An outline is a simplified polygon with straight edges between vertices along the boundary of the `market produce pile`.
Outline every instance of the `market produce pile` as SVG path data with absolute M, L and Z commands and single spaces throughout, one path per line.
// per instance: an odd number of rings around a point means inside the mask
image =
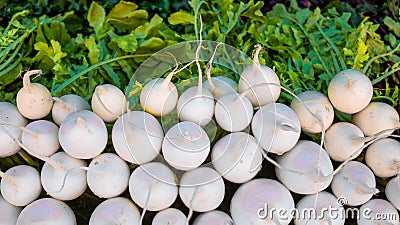
M 150 5 L 122 1 L 113 3 L 85 2 L 63 3 L 45 16 L 45 3 L 29 3 L 22 7 L 9 6 L 10 12 L 2 11 L 6 26 L 1 31 L 0 92 L 0 224 L 179 224 L 377 224 L 400 224 L 400 153 L 398 104 L 400 29 L 398 5 L 388 0 L 381 26 L 368 17 L 361 16 L 347 3 L 333 1 L 322 8 L 301 8 L 296 1 L 264 7 L 264 2 L 200 1 L 193 0 L 187 4 L 180 2 Z M 311 209 L 317 211 L 315 216 L 302 216 L 301 212 Z M 347 215 L 349 210 L 358 209 L 360 219 Z M 337 209 L 331 213 L 323 209 Z

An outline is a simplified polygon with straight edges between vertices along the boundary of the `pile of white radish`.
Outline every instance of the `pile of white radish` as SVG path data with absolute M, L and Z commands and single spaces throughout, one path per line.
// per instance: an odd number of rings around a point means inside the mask
M 27 71 L 23 78 L 23 86 L 16 97 L 16 104 L 0 101 L 0 158 L 6 158 L 5 167 L 0 159 L 0 224 L 49 224 L 74 225 L 80 223 L 74 213 L 72 202 L 84 195 L 101 200 L 85 223 L 92 225 L 110 224 L 135 225 L 151 224 L 156 225 L 214 225 L 311 224 L 342 225 L 348 223 L 341 200 L 345 199 L 346 208 L 370 209 L 372 217 L 385 213 L 393 216 L 373 220 L 363 217 L 356 222 L 360 225 L 377 224 L 399 225 L 400 195 L 400 143 L 397 131 L 400 127 L 400 118 L 397 109 L 383 102 L 371 102 L 374 89 L 369 78 L 360 71 L 349 69 L 340 72 L 333 77 L 325 93 L 308 90 L 295 94 L 281 85 L 278 75 L 269 67 L 261 64 L 258 58 L 263 46 L 256 45 L 253 62 L 243 69 L 237 81 L 222 75 L 212 77 L 212 66 L 219 44 L 206 65 L 204 80 L 199 56 L 204 47 L 200 39 L 194 60 L 162 77 L 150 80 L 141 88 L 139 105 L 133 110 L 122 90 L 111 84 L 98 84 L 89 100 L 72 93 L 59 97 L 53 96 L 43 84 L 31 83 L 31 75 L 41 75 L 41 70 Z M 175 75 L 192 64 L 197 64 L 197 84 L 183 89 L 173 82 Z M 304 218 L 292 211 L 300 212 L 305 209 L 316 210 L 316 218 Z M 321 209 L 337 206 L 340 217 L 333 218 Z M 337 112 L 351 115 L 352 121 L 341 121 L 334 116 Z M 174 118 L 176 123 L 163 127 L 163 116 Z M 281 90 L 293 97 L 289 104 L 280 98 Z M 216 133 L 210 132 L 209 124 L 218 125 Z M 30 165 L 20 165 L 22 159 Z M 385 186 L 377 183 L 378 178 Z M 295 202 L 291 192 L 296 194 Z

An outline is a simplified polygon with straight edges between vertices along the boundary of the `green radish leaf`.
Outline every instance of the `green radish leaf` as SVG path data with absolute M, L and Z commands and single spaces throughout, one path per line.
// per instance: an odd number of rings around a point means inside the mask
M 183 25 L 187 25 L 194 24 L 195 20 L 193 15 L 186 12 L 180 11 L 178 12 L 172 13 L 168 18 L 168 22 L 173 25 L 179 25 L 177 24 Z
M 148 18 L 148 13 L 144 10 L 137 10 L 138 6 L 135 3 L 123 1 L 121 1 L 117 4 L 116 4 L 109 14 L 108 14 L 105 21 L 113 25 L 117 28 L 122 31 L 130 30 L 139 26 L 147 22 Z

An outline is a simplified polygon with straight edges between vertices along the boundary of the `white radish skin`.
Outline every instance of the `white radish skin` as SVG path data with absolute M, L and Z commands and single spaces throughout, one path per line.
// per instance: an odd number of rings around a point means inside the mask
M 345 113 L 352 114 L 356 113 L 364 109 L 370 102 L 372 98 L 373 94 L 373 87 L 372 83 L 368 77 L 360 71 L 352 69 L 347 69 L 340 72 L 333 77 L 329 84 L 328 89 L 328 96 L 330 101 L 336 109 L 340 111 Z
M 90 106 L 88 102 L 83 98 L 80 96 L 73 94 L 69 94 L 63 96 L 59 98 L 54 98 L 55 100 L 52 110 L 52 116 L 53 120 L 57 125 L 61 125 L 61 124 L 66 117 L 70 114 L 81 110 L 90 110 Z
M 51 156 L 49 160 L 43 165 L 41 172 L 41 181 L 43 188 L 48 194 L 54 198 L 61 200 L 72 200 L 77 198 L 83 194 L 87 188 L 87 180 L 86 171 L 79 168 L 86 167 L 86 161 L 74 158 L 73 158 L 64 152 L 57 152 Z M 54 164 L 59 165 L 54 167 Z
M 91 216 L 89 221 L 89 225 L 108 225 L 112 224 L 125 225 L 140 225 L 140 213 L 138 209 L 131 200 L 123 197 L 117 197 L 115 198 L 107 199 L 98 205 L 93 212 Z
M 229 93 L 236 92 L 238 91 L 238 85 L 235 81 L 228 77 L 224 76 L 217 76 L 211 78 L 212 86 L 211 86 L 209 81 L 207 80 L 203 82 L 203 87 L 211 92 L 217 101 L 220 97 Z
M 42 188 L 40 181 L 40 176 L 38 171 L 34 168 L 30 166 L 24 165 L 19 165 L 13 167 L 9 169 L 4 173 L 0 171 L 1 181 L 1 194 L 5 200 L 15 206 L 25 206 L 29 204 L 38 198 L 41 192 Z
M 318 195 L 308 195 L 304 197 L 297 203 L 296 207 L 299 213 L 299 216 L 295 218 L 294 223 L 296 225 L 345 225 L 345 212 L 343 206 L 338 205 L 338 201 L 335 196 L 325 191 L 318 193 Z M 331 213 L 328 211 L 323 211 L 332 209 Z M 312 215 L 311 211 L 316 212 Z
M 315 91 L 307 91 L 299 94 L 298 98 L 294 98 L 290 106 L 294 110 L 298 117 L 300 121 L 302 129 L 307 132 L 314 133 L 320 133 L 324 130 L 329 128 L 333 122 L 334 118 L 334 110 L 328 98 L 323 94 L 319 92 Z
M 105 84 L 103 85 L 99 85 L 95 88 L 91 103 L 93 111 L 98 115 L 106 122 L 113 122 L 120 116 L 126 112 L 127 106 L 127 102 L 124 93 L 117 87 L 111 84 Z
M 300 136 L 301 130 L 301 125 L 299 119 L 294 111 L 289 107 L 283 104 L 279 103 L 271 103 L 261 107 L 255 114 L 252 121 L 252 131 L 254 136 L 259 142 L 262 147 L 265 151 L 281 155 L 294 147 L 298 141 Z
M 103 153 L 96 157 L 91 161 L 89 165 L 89 169 L 87 173 L 87 182 L 90 189 L 95 195 L 101 198 L 110 198 L 115 197 L 121 194 L 125 191 L 128 186 L 130 172 L 128 164 L 125 161 L 115 154 L 111 153 Z
M 158 78 L 154 79 L 146 84 L 142 89 L 140 95 L 140 103 L 143 109 L 147 112 L 153 115 L 157 116 L 161 116 L 166 115 L 173 111 L 178 101 L 178 92 L 175 85 L 171 81 L 172 76 L 168 76 L 166 79 L 162 78 Z
M 333 165 L 328 155 L 325 150 L 320 148 L 318 144 L 312 141 L 300 140 L 293 149 L 277 158 L 277 162 L 285 169 L 281 169 L 276 167 L 275 171 L 278 179 L 290 190 L 299 194 L 314 194 L 327 188 L 330 184 L 332 180 Z M 294 171 L 298 171 L 300 173 L 292 172 Z
M 238 132 L 236 133 L 231 133 L 218 140 L 213 147 L 211 155 L 212 163 L 217 172 L 226 179 L 235 183 L 244 183 L 254 178 L 261 169 L 263 157 L 261 152 L 262 150 L 253 136 L 243 132 Z
M 25 73 L 23 79 L 23 87 L 18 92 L 16 97 L 16 101 L 18 109 L 23 116 L 29 119 L 33 120 L 42 118 L 48 115 L 52 108 L 52 102 L 53 102 L 51 94 L 46 87 L 39 83 L 30 83 L 30 76 L 34 74 L 40 74 L 43 72 L 40 70 L 33 70 Z
M 11 124 L 9 125 L 0 125 L 0 158 L 10 156 L 16 153 L 20 150 L 20 146 L 15 142 L 13 138 L 8 135 L 7 132 L 11 134 L 14 137 L 20 140 L 21 139 L 22 131 L 16 127 L 19 126 L 23 127 L 27 125 L 27 120 L 21 115 L 16 106 L 8 102 L 0 102 L 0 124 Z
M 75 158 L 82 159 L 88 159 L 93 158 L 100 154 L 105 148 L 107 144 L 108 136 L 108 132 L 104 122 L 99 116 L 92 112 L 85 110 L 72 113 L 64 120 L 59 129 L 59 138 L 60 144 L 66 153 Z
M 208 155 L 210 151 L 210 142 L 209 138 L 203 128 L 196 124 L 188 121 L 184 121 L 177 124 L 170 128 L 167 133 L 163 141 L 162 147 L 162 151 L 164 158 L 170 165 L 179 170 L 187 171 L 198 167 L 204 162 Z
M 152 162 L 141 165 L 134 170 L 130 177 L 129 184 L 129 192 L 132 199 L 137 205 L 146 210 L 153 211 L 159 211 L 167 208 L 172 205 L 177 197 L 178 193 L 178 187 L 176 186 L 174 173 L 165 165 L 161 163 L 155 162 Z
M 13 205 L 8 202 L 0 195 L 0 224 L 5 225 L 12 224 L 16 224 L 17 219 L 21 211 L 21 207 L 18 207 Z
M 208 90 L 204 88 L 198 86 L 194 86 L 189 88 L 182 93 L 178 100 L 177 106 L 177 110 L 178 116 L 181 121 L 190 121 L 195 123 L 203 127 L 209 123 L 213 117 L 215 105 L 214 100 L 212 93 Z
M 37 200 L 24 208 L 19 216 L 16 224 L 19 225 L 45 224 L 48 225 L 77 225 L 76 218 L 71 208 L 65 203 L 61 201 L 55 199 L 49 198 L 43 198 L 38 200 Z
M 399 115 L 395 108 L 385 103 L 381 102 L 371 102 L 367 107 L 358 113 L 354 114 L 353 117 L 354 124 L 362 130 L 366 136 L 371 136 L 376 134 L 382 131 L 397 128 L 400 126 Z M 390 135 L 393 131 L 389 132 L 386 133 Z
M 400 193 L 400 178 L 399 176 L 395 176 L 397 177 L 391 179 L 387 184 L 385 189 L 385 193 L 388 200 L 399 210 L 400 210 L 400 197 L 399 199 Z
M 45 120 L 37 120 L 28 124 L 23 131 L 22 136 L 21 142 L 32 152 L 39 155 L 45 156 L 49 156 L 55 153 L 60 147 L 58 133 L 59 128 L 53 123 L 49 121 Z
M 227 131 L 231 132 L 235 132 L 240 131 L 244 129 L 251 123 L 253 116 L 253 107 L 250 101 L 247 97 L 241 95 L 235 92 L 231 92 L 220 97 L 216 103 L 215 108 L 215 117 L 218 124 L 221 128 Z
M 366 164 L 370 167 L 376 176 L 383 178 L 391 177 L 399 174 L 400 170 L 400 142 L 396 140 L 389 138 L 385 138 L 377 141 L 369 146 L 366 152 L 365 157 Z
M 357 225 L 374 225 L 378 224 L 391 225 L 400 225 L 399 218 L 399 213 L 393 205 L 387 201 L 382 199 L 372 199 L 360 207 L 360 217 L 357 221 Z
M 333 192 L 338 198 L 342 197 L 346 198 L 347 202 L 346 204 L 350 206 L 356 206 L 361 205 L 365 203 L 371 199 L 373 195 L 378 193 L 379 191 L 376 187 L 375 177 L 372 171 L 365 165 L 357 161 L 350 161 L 335 175 L 332 181 L 331 187 Z
M 362 130 L 353 124 L 345 122 L 336 122 L 326 131 L 324 144 L 327 152 L 332 159 L 336 161 L 341 162 L 358 157 L 361 153 L 361 151 L 357 154 L 355 154 L 358 150 L 362 148 L 367 140 L 364 136 Z
M 218 210 L 214 210 L 212 211 L 211 211 L 203 213 L 196 217 L 195 222 L 194 220 L 193 225 L 232 225 L 234 224 L 232 219 L 229 215 L 224 212 Z
M 275 72 L 269 67 L 264 65 L 261 65 L 258 59 L 259 52 L 261 51 L 261 45 L 257 45 L 256 53 L 254 55 L 253 64 L 245 68 L 241 75 L 238 84 L 240 94 L 241 93 L 249 89 L 253 90 L 247 93 L 246 97 L 250 100 L 254 107 L 257 107 L 265 105 L 269 103 L 276 102 L 279 97 L 281 91 L 279 78 Z M 266 87 L 257 86 L 256 88 L 252 86 L 263 83 L 274 83 L 277 85 L 269 85 Z
M 132 111 L 123 115 L 114 123 L 112 131 L 112 143 L 117 154 L 123 159 L 128 162 L 140 165 L 151 161 L 158 155 L 161 150 L 162 143 L 164 136 L 163 130 L 157 119 L 152 115 L 143 111 Z
M 288 189 L 278 182 L 274 180 L 261 178 L 252 180 L 242 185 L 235 193 L 231 201 L 230 210 L 231 215 L 235 224 L 270 225 L 280 224 L 283 225 L 288 225 L 292 219 L 292 215 L 288 212 L 294 208 L 294 200 Z M 271 216 L 272 213 L 267 211 L 272 208 L 283 209 L 284 211 L 283 215 L 274 214 Z
M 168 224 L 175 225 L 188 225 L 186 221 L 187 219 L 183 212 L 175 208 L 167 208 L 157 213 L 153 219 L 152 224 L 153 225 L 164 225 Z

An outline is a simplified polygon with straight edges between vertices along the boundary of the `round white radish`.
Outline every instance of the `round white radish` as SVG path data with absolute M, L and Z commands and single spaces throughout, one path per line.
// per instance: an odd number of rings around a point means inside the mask
M 346 198 L 347 202 L 346 204 L 350 206 L 356 206 L 361 205 L 370 200 L 375 193 L 376 195 L 379 191 L 376 187 L 375 177 L 372 171 L 365 165 L 357 161 L 350 161 L 335 175 L 333 179 L 331 184 L 331 188 L 333 192 L 338 198 L 342 197 Z
M 336 109 L 340 111 L 345 113 L 352 114 L 356 113 L 364 109 L 370 102 L 372 98 L 373 94 L 373 87 L 372 83 L 368 77 L 360 71 L 352 69 L 347 69 L 342 71 L 341 71 L 333 77 L 329 84 L 328 89 L 328 96 L 330 101 Z
M 228 77 L 224 76 L 217 76 L 211 78 L 212 85 L 210 87 L 210 82 L 206 79 L 203 83 L 203 87 L 211 92 L 216 100 L 217 100 L 222 96 L 232 92 L 237 92 L 238 90 L 238 85 L 235 81 Z
M 330 184 L 332 180 L 333 165 L 326 151 L 320 147 L 317 143 L 310 141 L 300 140 L 293 149 L 277 158 L 278 163 L 285 169 L 276 167 L 275 171 L 278 179 L 290 190 L 299 194 L 314 194 L 327 188 Z
M 225 187 L 224 182 L 221 176 L 213 169 L 206 167 L 200 167 L 184 173 L 181 178 L 179 185 L 179 195 L 183 202 L 191 211 L 204 212 L 208 211 L 213 210 L 219 206 L 222 202 L 224 198 L 225 192 Z M 190 214 L 189 217 L 190 220 Z
M 212 163 L 217 172 L 229 181 L 236 183 L 244 183 L 255 177 L 260 170 L 263 158 L 261 153 L 262 149 L 257 143 L 254 137 L 244 132 L 239 132 L 235 133 L 231 133 L 218 140 L 213 147 L 211 155 Z
M 52 112 L 52 116 L 53 120 L 57 125 L 61 125 L 61 124 L 66 117 L 70 114 L 81 110 L 90 110 L 90 106 L 88 102 L 83 98 L 80 96 L 73 94 L 69 94 L 63 96 L 59 98 L 55 98 L 55 101 L 53 105 Z
M 290 106 L 294 110 L 298 117 L 300 121 L 301 126 L 303 130 L 312 133 L 319 133 L 329 128 L 333 122 L 334 118 L 334 110 L 328 98 L 323 94 L 319 92 L 315 91 L 307 91 L 299 94 L 298 98 L 294 98 Z
M 158 116 L 166 115 L 174 110 L 176 105 L 178 101 L 178 92 L 175 85 L 171 81 L 172 76 L 168 76 L 166 79 L 162 78 L 157 78 L 152 80 L 145 85 L 142 89 L 140 95 L 140 103 L 143 109 L 153 115 Z
M 30 225 L 35 224 L 58 225 L 77 225 L 76 218 L 71 208 L 65 203 L 61 201 L 55 199 L 49 198 L 43 198 L 33 202 L 24 208 L 18 218 L 16 225 Z
M 387 184 L 385 189 L 385 193 L 388 200 L 399 210 L 400 210 L 400 197 L 399 199 L 400 193 L 400 177 L 398 176 L 396 177 L 391 179 Z
M 21 207 L 18 207 L 13 205 L 8 202 L 0 195 L 0 224 L 5 225 L 12 224 L 16 224 L 17 219 L 21 211 Z
M 23 87 L 18 92 L 16 97 L 16 101 L 19 112 L 25 117 L 32 120 L 37 119 L 43 118 L 49 114 L 52 108 L 52 97 L 50 91 L 43 85 L 39 83 L 31 83 L 30 76 L 34 74 L 40 74 L 43 72 L 40 70 L 33 70 L 25 73 L 23 79 Z
M 370 145 L 367 150 L 365 155 L 365 159 L 366 163 L 372 170 L 376 176 L 384 178 L 391 177 L 399 174 L 400 170 L 400 142 L 394 139 L 389 138 L 385 138 L 377 141 Z
M 164 135 L 162 127 L 156 118 L 152 115 L 143 111 L 131 111 L 121 116 L 114 124 L 112 131 L 112 143 L 117 154 L 123 159 L 131 163 L 138 164 L 143 164 L 149 162 L 155 158 L 160 152 Z
M 216 103 L 215 108 L 215 117 L 218 124 L 221 128 L 227 131 L 234 132 L 240 131 L 246 128 L 250 124 L 253 117 L 253 107 L 250 101 L 246 97 L 239 94 L 235 92 L 231 92 L 220 97 Z
M 152 162 L 141 165 L 134 170 L 130 177 L 129 184 L 129 192 L 132 199 L 137 205 L 146 210 L 155 211 L 159 211 L 167 208 L 172 205 L 177 197 L 178 193 L 178 187 L 176 186 L 175 177 L 174 173 L 165 165 L 161 163 L 157 162 Z
M 235 224 L 241 224 L 264 225 L 268 224 L 273 225 L 275 224 L 288 225 L 292 219 L 293 216 L 290 214 L 290 210 L 294 208 L 294 200 L 288 189 L 278 182 L 274 180 L 260 178 L 262 179 L 255 179 L 248 182 L 239 187 L 232 198 L 230 206 L 230 212 Z M 270 212 L 270 208 L 282 209 L 282 214 Z
M 385 103 L 381 102 L 371 102 L 366 108 L 359 112 L 353 115 L 353 120 L 355 125 L 356 125 L 363 131 L 365 135 L 370 136 L 374 135 L 380 132 L 385 130 L 398 128 L 400 125 L 399 119 L 399 115 L 395 108 Z M 391 134 L 394 130 L 385 132 L 385 134 Z
M 338 204 L 338 199 L 334 196 L 326 191 L 322 191 L 317 194 L 309 195 L 304 197 L 297 203 L 296 208 L 299 213 L 299 215 L 295 218 L 294 223 L 296 225 L 345 225 L 345 212 L 343 206 Z
M 125 191 L 128 186 L 129 179 L 130 173 L 129 167 L 127 163 L 114 153 L 103 153 L 96 157 L 91 161 L 89 165 L 89 169 L 87 173 L 87 182 L 90 189 L 95 195 L 101 198 L 110 198 L 115 197 L 121 194 Z
M 204 88 L 198 86 L 194 86 L 189 88 L 182 93 L 178 100 L 177 106 L 177 110 L 178 116 L 181 121 L 190 121 L 195 123 L 203 127 L 209 123 L 213 119 L 215 105 L 214 100 L 212 93 L 208 90 Z
M 0 102 L 0 147 L 1 145 L 0 152 L 0 158 L 10 156 L 16 153 L 21 149 L 17 142 L 15 142 L 13 138 L 8 135 L 9 132 L 14 138 L 21 140 L 22 131 L 16 127 L 20 126 L 23 127 L 27 124 L 27 120 L 21 115 L 16 106 L 8 102 Z M 4 125 L 8 123 L 10 125 Z
M 366 141 L 362 130 L 353 124 L 345 122 L 336 122 L 326 131 L 324 144 L 327 152 L 332 159 L 339 162 L 344 162 L 342 161 L 353 159 L 357 157 L 361 154 L 361 149 Z
M 95 88 L 94 93 L 92 97 L 91 103 L 93 111 L 98 115 L 106 122 L 113 122 L 120 116 L 126 112 L 127 108 L 127 102 L 124 93 L 117 87 L 111 84 L 105 84 L 103 85 L 99 85 Z
M 301 127 L 299 119 L 294 111 L 289 107 L 283 104 L 279 103 L 271 103 L 261 107 L 255 114 L 253 118 L 252 125 L 252 131 L 254 136 L 259 142 L 263 149 L 267 152 L 274 153 L 280 155 L 288 151 L 295 146 L 299 139 L 301 131 Z
M 234 224 L 232 219 L 229 215 L 224 212 L 218 210 L 215 210 L 207 212 L 198 215 L 193 223 L 193 225 L 232 225 Z
M 360 207 L 360 217 L 357 221 L 357 225 L 370 225 L 383 224 L 400 225 L 399 218 L 399 213 L 393 205 L 387 201 L 382 199 L 372 199 Z
M 179 210 L 175 208 L 167 208 L 157 213 L 153 219 L 152 224 L 153 225 L 188 225 L 186 216 Z
M 21 142 L 32 152 L 39 155 L 45 156 L 49 156 L 55 153 L 60 147 L 58 135 L 59 128 L 53 123 L 49 121 L 45 120 L 39 120 L 29 123 L 23 130 Z
M 86 171 L 82 170 L 81 168 L 86 166 L 86 161 L 74 158 L 73 158 L 65 153 L 66 152 L 61 151 L 56 153 L 52 155 L 48 161 L 43 165 L 41 172 L 41 182 L 44 190 L 51 196 L 57 199 L 66 201 L 75 199 L 82 195 L 85 191 L 87 187 L 87 180 Z
M 132 201 L 126 198 L 122 197 L 118 197 L 114 198 L 108 199 L 98 205 L 92 213 L 89 221 L 89 225 L 108 225 L 112 224 L 125 225 L 140 225 L 140 213 L 137 207 L 133 203 Z
M 105 148 L 107 144 L 108 137 L 108 133 L 105 124 L 101 118 L 94 113 L 86 110 L 76 112 L 72 113 L 64 120 L 59 129 L 59 138 L 60 144 L 66 153 L 75 158 L 82 159 L 88 159 L 93 158 L 100 154 Z
M 198 167 L 204 162 L 208 155 L 210 151 L 210 142 L 209 138 L 203 128 L 196 124 L 192 122 L 188 121 L 184 121 L 177 124 L 170 128 L 167 133 L 163 141 L 162 148 L 162 152 L 165 159 L 170 165 L 179 170 L 187 171 Z

